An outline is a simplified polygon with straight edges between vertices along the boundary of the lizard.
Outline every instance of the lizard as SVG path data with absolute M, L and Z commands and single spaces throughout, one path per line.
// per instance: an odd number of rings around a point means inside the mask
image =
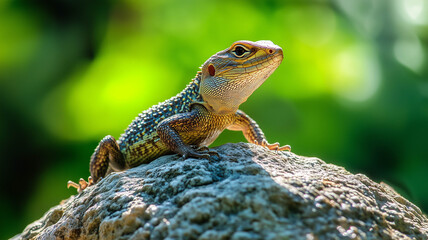
M 263 132 L 256 122 L 238 108 L 277 68 L 283 60 L 283 49 L 270 41 L 264 40 L 254 42 L 243 40 L 232 43 L 230 47 L 211 56 L 202 66 L 190 83 L 177 95 L 142 112 L 134 119 L 117 141 L 110 134 L 102 139 L 92 155 L 90 161 L 90 176 L 86 182 L 82 177 L 77 184 L 69 180 L 67 187 L 74 187 L 79 192 L 96 183 L 112 171 L 121 171 L 150 162 L 163 155 L 177 153 L 186 158 L 207 158 L 216 153 L 207 147 L 216 139 L 223 130 L 241 131 L 248 142 L 263 146 L 271 150 L 281 151 L 285 150 L 292 151 L 289 145 L 282 146 L 277 142 L 272 144 L 268 143 Z

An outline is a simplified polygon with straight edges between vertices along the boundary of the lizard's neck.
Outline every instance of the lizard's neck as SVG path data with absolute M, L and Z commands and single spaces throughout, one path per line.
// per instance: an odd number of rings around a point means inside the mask
M 177 100 L 180 101 L 183 106 L 189 106 L 190 108 L 190 105 L 195 103 L 203 105 L 206 109 L 212 112 L 216 112 L 213 106 L 208 102 L 204 99 L 200 93 L 200 86 L 202 79 L 202 72 L 198 71 L 196 76 L 195 77 L 186 87 L 183 91 L 179 93 L 176 97 Z M 232 113 L 236 112 L 237 108 L 238 108 L 239 104 L 234 108 L 227 108 L 227 111 L 219 112 L 221 114 L 225 114 Z M 226 104 L 222 104 L 225 105 L 226 107 Z
M 173 101 L 180 101 L 182 105 L 186 105 L 188 106 L 192 103 L 198 102 L 202 102 L 203 100 L 199 92 L 199 89 L 202 75 L 200 71 L 198 71 L 195 77 L 180 93 L 175 96 L 175 100 Z
M 196 75 L 192 80 L 186 87 L 183 91 L 184 95 L 189 98 L 193 100 L 194 102 L 198 102 L 203 101 L 202 98 L 202 97 L 199 92 L 200 84 L 202 76 L 202 74 L 199 70 Z

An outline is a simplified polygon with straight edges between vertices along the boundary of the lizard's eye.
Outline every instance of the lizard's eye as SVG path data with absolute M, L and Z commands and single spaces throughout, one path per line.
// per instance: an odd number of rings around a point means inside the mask
M 250 52 L 247 49 L 240 45 L 239 45 L 237 46 L 236 46 L 232 52 L 236 57 L 243 57 L 245 53 Z

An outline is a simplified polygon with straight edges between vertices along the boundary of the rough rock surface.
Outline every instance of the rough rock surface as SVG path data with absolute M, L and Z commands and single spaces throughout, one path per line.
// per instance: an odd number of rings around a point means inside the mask
M 326 163 L 319 159 L 302 157 L 286 152 L 276 152 L 251 144 L 225 144 L 216 149 L 220 155 L 209 160 L 193 159 L 184 160 L 176 155 L 164 156 L 147 165 L 143 165 L 120 173 L 112 173 L 99 183 L 70 198 L 62 204 L 52 208 L 40 219 L 29 225 L 16 239 L 279 239 L 428 239 L 428 219 L 416 206 L 395 192 L 388 185 L 375 183 L 362 174 L 351 174 L 343 168 Z

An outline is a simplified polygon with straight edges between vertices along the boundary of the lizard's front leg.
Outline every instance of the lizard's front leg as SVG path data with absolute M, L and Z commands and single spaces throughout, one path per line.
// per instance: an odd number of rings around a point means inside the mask
M 208 124 L 207 120 L 206 109 L 199 105 L 192 109 L 192 111 L 175 115 L 161 121 L 157 127 L 157 133 L 162 142 L 170 149 L 186 158 L 190 157 L 203 158 L 209 158 L 211 154 L 216 152 L 209 151 L 207 147 L 200 147 L 199 144 L 205 139 L 204 136 L 209 132 L 203 127 Z M 196 149 L 191 146 L 192 145 L 196 146 Z
M 238 110 L 235 115 L 235 120 L 232 125 L 228 126 L 227 130 L 242 131 L 244 135 L 248 142 L 253 143 L 266 147 L 271 150 L 276 150 L 281 151 L 286 150 L 291 151 L 291 147 L 288 145 L 282 146 L 278 143 L 269 144 L 264 135 L 261 129 L 255 121 L 242 111 Z

